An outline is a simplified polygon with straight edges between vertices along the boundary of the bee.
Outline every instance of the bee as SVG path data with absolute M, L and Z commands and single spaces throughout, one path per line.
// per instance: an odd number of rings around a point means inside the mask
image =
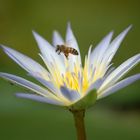
M 64 44 L 60 45 L 57 45 L 56 48 L 56 52 L 58 52 L 59 56 L 61 52 L 64 54 L 67 59 L 68 59 L 69 54 L 78 55 L 79 54 L 77 50 Z

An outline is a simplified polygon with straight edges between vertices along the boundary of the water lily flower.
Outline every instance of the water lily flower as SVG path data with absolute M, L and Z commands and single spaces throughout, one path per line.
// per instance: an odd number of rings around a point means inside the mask
M 93 50 L 91 45 L 87 55 L 85 58 L 85 62 L 83 67 L 82 65 L 80 51 L 75 37 L 72 31 L 70 24 L 68 24 L 65 42 L 62 38 L 58 32 L 54 30 L 52 45 L 37 33 L 33 31 L 33 34 L 40 50 L 40 56 L 44 62 L 47 68 L 45 68 L 35 61 L 27 56 L 13 49 L 7 47 L 3 45 L 0 46 L 8 56 L 12 59 L 20 66 L 28 72 L 28 74 L 34 78 L 42 84 L 38 85 L 32 82 L 18 76 L 1 72 L 0 75 L 3 78 L 28 89 L 34 93 L 17 93 L 18 97 L 26 98 L 46 103 L 62 106 L 66 107 L 73 111 L 78 110 L 83 110 L 95 103 L 95 101 L 105 97 L 125 87 L 139 79 L 140 79 L 140 73 L 129 77 L 122 80 L 123 77 L 135 66 L 140 62 L 140 54 L 137 54 L 124 62 L 116 68 L 114 68 L 111 62 L 121 43 L 124 38 L 131 27 L 131 25 L 121 33 L 112 41 L 113 32 L 111 32 L 106 36 L 102 40 Z M 62 51 L 61 54 L 56 53 L 56 46 L 66 44 L 67 44 L 72 48 L 78 51 L 79 55 L 69 54 L 67 59 Z
M 111 32 L 98 44 L 93 51 L 91 46 L 89 49 L 88 54 L 85 58 L 85 63 L 83 68 L 82 66 L 81 57 L 79 48 L 75 37 L 72 31 L 70 24 L 68 24 L 66 35 L 66 40 L 64 41 L 58 32 L 54 31 L 53 37 L 53 41 L 52 45 L 38 34 L 34 31 L 33 33 L 38 45 L 41 52 L 40 56 L 44 62 L 48 69 L 46 69 L 35 61 L 28 57 L 15 50 L 2 45 L 1 46 L 6 54 L 24 69 L 34 78 L 40 82 L 42 86 L 36 84 L 17 76 L 10 74 L 0 72 L 0 77 L 22 86 L 37 94 L 23 93 L 18 93 L 17 96 L 47 103 L 61 106 L 72 107 L 81 100 L 82 101 L 90 93 L 90 98 L 95 97 L 92 99 L 87 99 L 93 103 L 97 98 L 97 100 L 107 96 L 121 89 L 135 81 L 140 78 L 140 74 L 135 75 L 127 78 L 123 80 L 121 80 L 124 75 L 137 64 L 139 63 L 140 59 L 140 54 L 133 56 L 116 68 L 112 67 L 111 61 L 119 47 L 123 39 L 131 27 L 130 26 L 120 34 L 111 42 L 113 32 Z M 59 56 L 56 52 L 56 46 L 64 44 L 65 42 L 70 46 L 78 51 L 79 55 L 69 54 L 69 58 L 67 60 L 62 52 Z M 94 90 L 94 94 L 89 92 Z M 87 105 L 89 104 L 87 100 Z

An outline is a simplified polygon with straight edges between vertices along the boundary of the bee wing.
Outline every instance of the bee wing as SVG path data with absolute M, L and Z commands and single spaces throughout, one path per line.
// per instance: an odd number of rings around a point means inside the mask
M 73 45 L 72 38 L 71 40 L 68 40 L 63 44 L 68 47 L 74 48 Z

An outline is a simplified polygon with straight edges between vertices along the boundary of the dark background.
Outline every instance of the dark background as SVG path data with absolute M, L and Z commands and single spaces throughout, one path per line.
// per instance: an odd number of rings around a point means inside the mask
M 16 49 L 25 54 L 33 58 L 42 64 L 43 64 L 38 55 L 39 51 L 31 31 L 35 30 L 51 42 L 52 32 L 55 29 L 59 30 L 64 37 L 67 22 L 70 21 L 72 25 L 75 34 L 78 40 L 83 60 L 88 48 L 91 43 L 95 46 L 105 35 L 113 29 L 115 32 L 115 36 L 118 34 L 131 24 L 133 24 L 133 27 L 123 42 L 113 61 L 115 67 L 127 59 L 140 51 L 140 10 L 140 4 L 139 0 L 120 0 L 114 1 L 108 0 L 104 1 L 98 0 L 73 0 L 69 1 L 63 0 L 0 0 L 0 43 Z M 71 140 L 75 139 L 75 131 L 71 114 L 66 110 L 56 107 L 23 99 L 17 99 L 14 95 L 16 92 L 27 91 L 17 86 L 12 86 L 7 82 L 1 79 L 0 80 L 0 140 L 40 140 L 38 139 L 54 140 L 58 139 L 65 140 Z M 87 111 L 86 118 L 86 125 L 88 137 L 88 140 L 113 140 L 140 140 L 140 134 L 140 82 L 136 82 L 130 86 L 102 100 L 97 102 L 95 106 Z M 12 73 L 29 79 L 24 70 L 23 70 L 11 60 L 0 50 L 0 71 Z M 139 73 L 140 66 L 136 66 L 128 75 Z

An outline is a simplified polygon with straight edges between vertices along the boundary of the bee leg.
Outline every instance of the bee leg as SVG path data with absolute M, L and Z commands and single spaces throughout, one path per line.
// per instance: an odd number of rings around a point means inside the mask
M 59 50 L 58 54 L 60 55 L 61 51 Z
M 57 47 L 55 51 L 58 52 L 59 50 Z
M 65 56 L 68 60 L 68 55 L 69 54 L 65 53 Z

